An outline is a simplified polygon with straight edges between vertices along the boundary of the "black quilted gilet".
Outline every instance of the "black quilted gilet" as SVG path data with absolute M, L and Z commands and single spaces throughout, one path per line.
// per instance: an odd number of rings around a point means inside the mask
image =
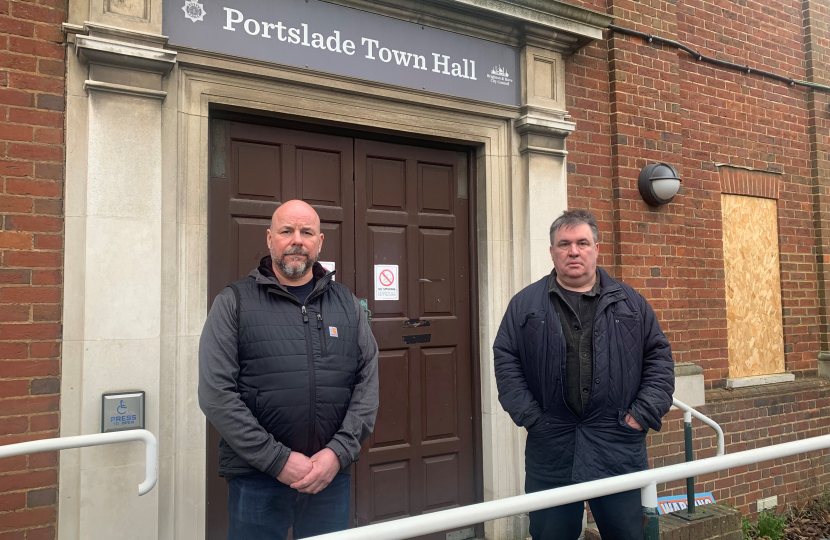
M 344 285 L 334 282 L 329 274 L 319 279 L 305 306 L 301 306 L 295 297 L 279 286 L 258 284 L 251 276 L 230 285 L 236 295 L 238 310 L 238 357 L 240 369 L 237 381 L 241 397 L 263 428 L 290 449 L 310 456 L 324 448 L 338 430 L 346 414 L 354 386 L 359 352 L 358 343 L 358 319 L 352 294 Z M 237 455 L 223 439 L 220 443 L 220 476 L 235 476 L 259 472 Z

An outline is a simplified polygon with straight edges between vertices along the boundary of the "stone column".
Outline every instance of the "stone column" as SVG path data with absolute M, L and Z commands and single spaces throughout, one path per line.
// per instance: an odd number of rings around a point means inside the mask
M 513 121 L 514 135 L 513 182 L 512 191 L 514 216 L 512 236 L 515 291 L 548 274 L 553 269 L 549 253 L 549 228 L 551 223 L 567 206 L 567 187 L 565 139 L 575 128 L 564 109 L 564 67 L 561 52 L 526 44 L 521 53 L 521 88 L 523 105 L 518 118 Z M 510 439 L 498 441 L 494 448 L 494 457 L 499 473 L 493 477 L 493 485 L 485 485 L 485 499 L 510 497 L 524 492 L 524 452 L 526 433 L 524 429 L 516 427 L 496 402 L 492 411 L 484 411 L 494 433 L 511 434 Z M 527 538 L 528 516 L 523 515 L 485 523 L 486 538 L 501 539 Z
M 521 58 L 522 69 L 521 88 L 523 105 L 520 116 L 513 124 L 518 136 L 522 184 L 525 189 L 524 198 L 526 234 L 522 238 L 526 239 L 525 252 L 528 263 L 524 277 L 530 283 L 551 272 L 552 266 L 549 251 L 549 226 L 562 211 L 567 209 L 567 181 L 565 140 L 575 128 L 575 123 L 568 121 L 570 117 L 565 110 L 565 71 L 562 54 L 548 49 L 527 45 L 522 49 Z
M 70 40 L 69 56 L 67 137 L 68 145 L 66 201 L 66 293 L 64 301 L 64 340 L 61 436 L 101 432 L 101 393 L 141 389 L 146 392 L 145 427 L 160 437 L 162 387 L 167 384 L 162 375 L 163 340 L 162 181 L 162 103 L 167 94 L 162 89 L 162 80 L 175 64 L 176 53 L 162 49 L 165 37 L 88 23 Z M 76 450 L 62 454 L 60 476 L 59 537 L 63 540 L 92 538 L 151 539 L 159 538 L 160 516 L 165 512 L 164 491 L 157 488 L 139 499 L 136 486 L 144 478 L 144 450 L 141 442 Z

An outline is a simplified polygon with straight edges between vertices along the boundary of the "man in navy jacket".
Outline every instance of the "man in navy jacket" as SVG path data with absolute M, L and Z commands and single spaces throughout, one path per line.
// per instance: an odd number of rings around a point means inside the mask
M 551 274 L 523 289 L 511 300 L 494 342 L 495 368 L 500 402 L 516 424 L 528 429 L 526 448 L 526 493 L 534 492 L 648 469 L 645 439 L 648 429 L 661 430 L 661 420 L 671 407 L 674 388 L 674 371 L 670 347 L 648 302 L 638 293 L 596 266 L 598 251 L 598 231 L 595 217 L 585 210 L 566 211 L 550 226 L 551 252 L 554 268 Z M 588 501 L 603 540 L 643 540 L 641 495 L 638 489 Z M 533 540 L 577 540 L 581 531 L 583 503 L 576 503 L 530 513 L 530 530 Z

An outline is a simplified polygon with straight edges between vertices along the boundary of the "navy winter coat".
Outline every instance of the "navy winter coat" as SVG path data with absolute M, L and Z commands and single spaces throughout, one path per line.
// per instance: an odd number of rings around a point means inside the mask
M 601 289 L 594 322 L 593 351 L 593 387 L 591 397 L 582 417 L 576 416 L 566 404 L 565 393 L 566 342 L 549 290 L 549 275 L 517 293 L 508 305 L 494 344 L 495 370 L 500 402 L 516 424 L 527 428 L 526 459 L 526 475 L 549 483 L 583 482 L 648 469 L 645 441 L 647 429 L 660 430 L 662 417 L 670 410 L 674 388 L 674 366 L 669 344 L 660 328 L 653 310 L 642 296 L 630 287 L 612 278 L 600 268 Z M 624 419 L 629 412 L 646 431 L 638 431 L 627 425 Z

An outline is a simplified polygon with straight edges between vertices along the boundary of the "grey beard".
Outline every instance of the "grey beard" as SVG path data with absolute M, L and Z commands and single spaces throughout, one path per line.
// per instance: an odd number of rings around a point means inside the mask
M 272 255 L 276 265 L 284 276 L 294 279 L 304 276 L 317 260 L 316 256 L 313 258 L 304 250 L 291 248 L 285 252 L 279 257 L 275 257 Z M 286 262 L 285 257 L 289 255 L 296 255 L 299 254 L 306 255 L 307 258 L 305 262 L 295 267 Z

